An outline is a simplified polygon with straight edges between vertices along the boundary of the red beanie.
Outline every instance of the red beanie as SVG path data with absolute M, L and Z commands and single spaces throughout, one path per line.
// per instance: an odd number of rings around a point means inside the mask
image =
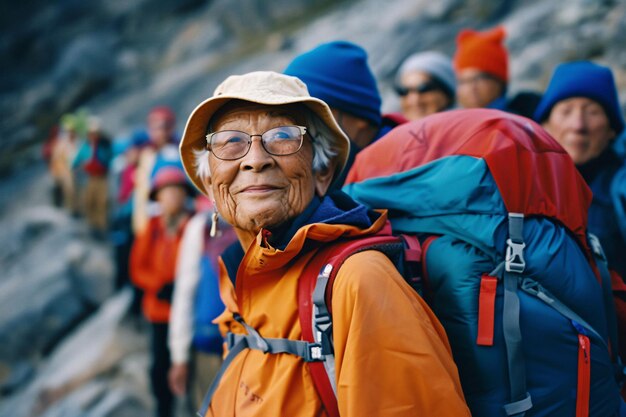
M 503 26 L 498 26 L 491 30 L 485 32 L 481 32 L 467 29 L 461 31 L 456 39 L 457 45 L 457 49 L 454 59 L 454 67 L 457 74 L 464 69 L 471 68 L 475 68 L 492 75 L 508 83 L 508 54 L 503 42 L 506 35 L 505 30 Z

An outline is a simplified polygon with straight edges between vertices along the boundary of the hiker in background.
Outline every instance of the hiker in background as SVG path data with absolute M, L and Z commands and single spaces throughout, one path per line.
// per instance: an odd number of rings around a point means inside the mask
M 611 145 L 615 138 L 624 131 L 624 121 L 612 72 L 609 68 L 587 61 L 576 61 L 562 64 L 556 67 L 542 99 L 535 112 L 535 119 L 559 142 L 572 158 L 579 171 L 593 192 L 593 197 L 588 217 L 588 230 L 600 239 L 610 267 L 622 277 L 613 276 L 613 287 L 616 294 L 618 311 L 622 328 L 621 337 L 626 337 L 626 285 L 624 281 L 626 274 L 626 172 L 623 160 L 616 154 Z M 626 360 L 626 340 L 621 340 L 621 357 Z
M 75 174 L 71 169 L 71 165 L 80 144 L 80 133 L 84 133 L 82 119 L 78 114 L 66 114 L 61 119 L 61 131 L 60 136 L 54 145 L 51 153 L 50 166 L 50 173 L 56 183 L 58 183 L 62 191 L 62 195 L 63 207 L 74 216 L 80 215 L 80 208 L 79 199 L 77 193 L 77 180 Z
M 120 289 L 127 285 L 131 285 L 133 292 L 133 298 L 130 311 L 135 319 L 141 316 L 141 307 L 142 291 L 131 283 L 129 271 L 129 259 L 134 237 L 132 223 L 134 180 L 140 152 L 143 147 L 149 142 L 149 138 L 144 129 L 133 130 L 128 146 L 121 157 L 121 163 L 115 177 L 116 187 L 116 195 L 110 234 L 110 240 L 114 248 L 115 268 L 115 288 Z
M 284 70 L 284 74 L 297 77 L 305 83 L 311 96 L 322 100 L 329 105 L 338 124 L 351 140 L 350 155 L 347 165 L 348 169 L 358 152 L 388 132 L 394 127 L 406 121 L 402 116 L 382 116 L 381 111 L 381 99 L 375 78 L 367 62 L 368 58 L 366 51 L 358 45 L 345 41 L 335 41 L 319 45 L 319 46 L 296 57 Z M 347 170 L 334 182 L 338 186 L 342 186 Z
M 468 29 L 462 30 L 456 38 L 457 48 L 453 59 L 457 85 L 456 95 L 459 106 L 463 108 L 490 108 L 506 110 L 506 94 L 509 77 L 508 62 L 508 53 L 504 44 L 505 30 L 501 25 L 488 31 L 480 32 Z
M 43 143 L 41 152 L 42 158 L 46 163 L 50 171 L 51 166 L 53 151 L 59 141 L 61 130 L 59 125 L 55 124 L 50 128 L 47 136 Z M 54 206 L 60 209 L 63 205 L 63 190 L 59 179 L 51 175 L 52 182 L 51 191 L 51 199 Z
M 133 231 L 138 234 L 146 225 L 149 218 L 157 213 L 158 208 L 156 204 L 151 204 L 148 197 L 151 180 L 158 169 L 166 165 L 180 166 L 180 161 L 178 153 L 178 140 L 175 133 L 175 115 L 169 107 L 159 106 L 152 109 L 147 118 L 147 130 L 150 142 L 141 149 L 135 175 L 135 179 L 133 199 Z
M 186 208 L 186 201 L 193 191 L 181 169 L 169 166 L 159 169 L 153 179 L 149 195 L 150 199 L 159 203 L 161 214 L 150 218 L 144 230 L 136 236 L 131 252 L 130 265 L 131 280 L 144 292 L 142 305 L 144 315 L 149 322 L 151 327 L 150 344 L 151 357 L 150 374 L 151 387 L 157 403 L 157 417 L 169 417 L 173 415 L 173 396 L 168 385 L 167 374 L 171 364 L 168 346 L 168 326 L 179 244 L 190 214 Z
M 197 411 L 207 390 L 221 366 L 224 342 L 217 325 L 211 322 L 224 311 L 225 307 L 220 297 L 218 280 L 219 270 L 218 258 L 225 249 L 237 240 L 234 230 L 221 219 L 211 234 L 212 223 L 211 218 L 216 213 L 212 203 L 206 196 L 196 198 L 196 213 L 190 220 L 185 230 L 180 247 L 169 329 L 169 345 L 172 361 L 172 365 L 169 372 L 169 382 L 172 392 L 179 396 L 187 395 L 192 411 Z
M 108 184 L 107 180 L 109 169 L 113 155 L 111 142 L 109 138 L 102 133 L 100 119 L 92 115 L 87 121 L 87 140 L 82 143 L 72 163 L 72 169 L 81 171 L 87 178 L 81 198 L 84 212 L 87 221 L 96 237 L 104 239 L 108 224 Z
M 332 293 L 332 333 L 335 357 L 328 346 L 287 353 L 280 348 L 302 346 L 304 333 L 298 314 L 312 305 L 298 303 L 298 283 L 306 263 L 326 260 L 320 251 L 331 250 L 340 237 L 356 241 L 374 235 L 386 225 L 386 212 L 371 212 L 341 193 L 327 194 L 330 185 L 346 165 L 350 143 L 326 103 L 309 95 L 307 88 L 298 78 L 272 72 L 255 72 L 228 78 L 190 114 L 181 144 L 181 158 L 188 175 L 200 190 L 214 199 L 218 215 L 234 227 L 240 242 L 223 253 L 219 291 L 228 310 L 216 320 L 222 330 L 231 332 L 229 350 L 221 380 L 215 381 L 201 416 L 230 416 L 245 413 L 250 416 L 299 415 L 383 416 L 393 410 L 394 416 L 437 415 L 469 416 L 445 333 L 422 299 L 406 282 L 384 253 L 370 250 L 351 255 L 338 270 Z M 304 362 L 310 354 L 334 363 L 334 370 L 327 375 L 322 362 L 316 362 L 329 390 L 319 391 L 310 370 L 316 364 Z M 336 379 L 336 399 L 329 384 Z M 311 272 L 317 277 L 320 268 L 312 268 Z
M 624 277 L 626 273 L 626 248 L 625 237 L 621 235 L 619 223 L 626 221 L 617 217 L 614 210 L 612 193 L 622 190 L 621 184 L 614 184 L 614 177 L 624 164 L 611 147 L 613 141 L 624 129 L 624 122 L 612 73 L 609 68 L 587 61 L 580 61 L 561 64 L 556 67 L 542 99 L 535 113 L 535 119 L 559 142 L 572 158 L 576 166 L 593 192 L 592 204 L 589 210 L 588 230 L 599 237 L 611 266 Z
M 394 88 L 400 99 L 400 103 L 403 116 L 409 120 L 418 120 L 428 115 L 449 109 L 455 104 L 456 79 L 450 58 L 438 52 L 429 51 L 417 53 L 406 58 L 398 70 L 394 84 Z

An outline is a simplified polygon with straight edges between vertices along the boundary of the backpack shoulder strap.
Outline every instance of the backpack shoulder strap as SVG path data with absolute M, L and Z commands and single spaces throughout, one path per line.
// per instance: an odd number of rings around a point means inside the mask
M 378 250 L 384 253 L 394 261 L 404 249 L 403 242 L 397 237 L 388 234 L 378 234 L 366 238 L 346 240 L 330 245 L 320 250 L 306 266 L 299 280 L 298 293 L 298 302 L 299 316 L 303 339 L 309 343 L 320 343 L 323 360 L 315 362 L 308 362 L 309 367 L 315 387 L 330 417 L 338 417 L 339 413 L 336 396 L 336 383 L 332 334 L 332 312 L 331 301 L 333 284 L 338 271 L 347 258 L 356 253 L 368 250 Z

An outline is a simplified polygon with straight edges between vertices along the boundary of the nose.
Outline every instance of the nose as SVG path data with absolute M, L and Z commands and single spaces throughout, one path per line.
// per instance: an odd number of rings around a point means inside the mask
M 253 135 L 251 138 L 251 146 L 249 152 L 241 159 L 241 169 L 255 172 L 259 172 L 272 166 L 275 164 L 274 158 L 264 149 L 260 135 Z
M 587 126 L 586 118 L 583 110 L 577 109 L 571 113 L 568 119 L 568 124 L 570 128 L 576 131 L 585 131 Z
M 416 105 L 420 103 L 421 99 L 421 94 L 415 91 L 409 91 L 405 98 L 407 102 L 413 105 Z

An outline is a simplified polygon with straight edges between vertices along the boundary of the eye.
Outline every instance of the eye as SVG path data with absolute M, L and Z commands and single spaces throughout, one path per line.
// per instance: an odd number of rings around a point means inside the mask
M 246 141 L 242 134 L 238 133 L 234 133 L 225 139 L 225 144 L 235 144 Z
M 215 133 L 212 137 L 212 145 L 218 147 L 222 147 L 232 145 L 237 145 L 248 141 L 247 135 L 245 133 L 237 131 L 221 131 Z
M 266 132 L 263 136 L 265 141 L 277 141 L 295 139 L 299 139 L 300 133 L 298 127 L 288 126 L 282 126 L 270 130 Z

